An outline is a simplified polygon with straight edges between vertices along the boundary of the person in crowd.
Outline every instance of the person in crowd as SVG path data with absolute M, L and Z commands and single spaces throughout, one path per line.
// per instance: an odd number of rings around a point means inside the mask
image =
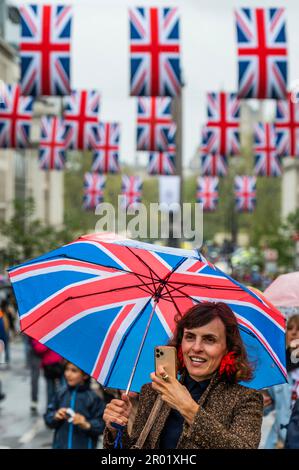
M 9 368 L 10 360 L 10 346 L 9 341 L 10 343 L 9 326 L 9 321 L 7 313 L 7 302 L 4 298 L 1 302 L 0 307 L 0 340 L 3 342 L 5 351 L 4 352 L 4 358 L 6 365 L 7 368 Z
M 123 448 L 171 449 L 176 448 L 208 449 L 213 448 L 257 448 L 260 441 L 263 410 L 263 398 L 259 392 L 241 385 L 237 382 L 250 380 L 253 375 L 253 366 L 249 362 L 245 348 L 240 335 L 236 317 L 230 308 L 224 303 L 205 302 L 192 307 L 183 316 L 178 315 L 176 319 L 176 332 L 170 344 L 176 347 L 179 366 L 180 380 L 168 376 L 163 369 L 158 371 L 162 378 L 154 373 L 151 374 L 152 383 L 146 384 L 141 389 L 136 417 L 130 434 L 126 427 L 132 410 L 130 398 L 124 393 L 121 400 L 113 400 L 106 406 L 103 418 L 106 424 L 104 435 L 104 448 L 113 448 L 119 435 L 115 425 L 124 427 L 122 438 Z
M 299 361 L 295 362 L 292 362 L 293 347 L 299 339 L 299 315 L 293 315 L 288 320 L 286 334 L 286 361 L 288 376 L 288 383 L 277 385 L 268 389 L 268 394 L 272 402 L 267 401 L 266 406 L 275 410 L 274 421 L 265 443 L 265 448 L 267 449 L 282 448 L 285 443 L 287 428 L 290 419 L 292 408 L 292 403 L 294 403 L 296 399 L 299 382 Z
M 98 437 L 103 433 L 104 427 L 104 423 L 102 419 L 104 408 L 104 403 L 89 386 L 90 378 L 80 369 L 68 361 L 65 368 L 65 377 L 66 383 L 55 395 L 53 400 L 48 406 L 44 419 L 47 426 L 55 430 L 53 444 L 52 448 L 67 449 L 77 449 L 96 448 Z
M 299 398 L 298 398 L 295 403 L 292 412 L 289 424 L 288 423 L 287 432 L 285 446 L 286 449 L 299 449 Z
M 47 405 L 51 402 L 55 393 L 62 384 L 63 383 L 64 365 L 64 361 L 62 357 L 35 339 L 31 339 L 31 343 L 33 351 L 36 356 L 36 364 L 32 363 L 33 374 L 37 374 L 36 367 L 37 369 L 38 358 L 40 358 L 40 366 L 43 370 L 47 385 Z M 38 380 L 38 375 L 36 379 L 34 376 L 34 380 Z M 37 398 L 36 394 L 33 398 Z

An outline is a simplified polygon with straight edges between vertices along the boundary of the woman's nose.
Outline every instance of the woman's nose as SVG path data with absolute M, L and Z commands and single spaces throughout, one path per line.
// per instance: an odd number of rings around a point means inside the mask
M 203 350 L 203 348 L 202 341 L 198 340 L 199 341 L 194 342 L 192 350 L 193 348 L 194 352 L 199 352 Z

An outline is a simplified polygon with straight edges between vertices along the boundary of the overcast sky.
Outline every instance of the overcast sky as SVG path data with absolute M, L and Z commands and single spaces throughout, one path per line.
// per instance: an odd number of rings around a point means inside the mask
M 120 122 L 122 127 L 121 142 L 121 161 L 133 162 L 136 155 L 136 99 L 129 96 L 129 39 L 128 6 L 179 6 L 181 22 L 181 64 L 186 85 L 183 92 L 183 161 L 185 165 L 190 161 L 199 143 L 200 128 L 205 120 L 205 95 L 207 91 L 235 91 L 237 84 L 237 64 L 235 30 L 233 11 L 236 6 L 252 7 L 263 6 L 282 6 L 286 8 L 289 57 L 289 84 L 299 78 L 299 0 L 263 0 L 259 1 L 247 0 L 141 0 L 75 0 L 71 1 L 53 0 L 11 0 L 15 4 L 33 3 L 56 4 L 71 3 L 74 7 L 72 50 L 72 88 L 98 89 L 101 94 L 101 105 L 100 118 L 104 121 L 112 120 Z

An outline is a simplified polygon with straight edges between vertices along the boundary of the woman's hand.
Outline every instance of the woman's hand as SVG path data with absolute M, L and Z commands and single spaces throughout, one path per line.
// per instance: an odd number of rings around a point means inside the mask
M 113 399 L 106 407 L 103 415 L 103 419 L 107 426 L 110 431 L 116 432 L 116 428 L 112 427 L 111 423 L 116 423 L 122 426 L 126 426 L 130 415 L 132 410 L 132 405 L 130 399 L 124 392 L 121 397 L 121 400 L 117 399 Z
M 160 378 L 154 373 L 151 374 L 152 384 L 152 388 L 160 394 L 163 401 L 167 403 L 170 407 L 177 410 L 184 418 L 190 425 L 193 421 L 195 416 L 199 408 L 199 406 L 193 399 L 186 387 L 179 383 L 177 379 L 170 377 L 166 381 Z M 157 370 L 161 376 L 165 375 L 166 373 L 162 366 Z

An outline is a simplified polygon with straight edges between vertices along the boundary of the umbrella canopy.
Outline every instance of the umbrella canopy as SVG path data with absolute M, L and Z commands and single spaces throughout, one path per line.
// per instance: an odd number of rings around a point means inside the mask
M 206 301 L 223 301 L 231 307 L 236 317 L 249 357 L 256 365 L 255 378 L 247 385 L 257 389 L 285 382 L 285 321 L 283 315 L 256 294 L 232 279 L 207 261 L 196 251 L 164 247 L 128 240 L 105 238 L 99 233 L 82 237 L 71 243 L 19 266 L 9 269 L 9 274 L 18 304 L 21 328 L 23 332 L 36 339 L 75 364 L 106 387 L 128 389 L 138 392 L 143 384 L 149 381 L 149 375 L 154 369 L 154 347 L 168 342 L 173 333 L 175 325 L 174 318 L 176 314 L 183 313 L 195 303 Z
M 264 292 L 264 295 L 269 299 L 271 303 L 278 307 L 299 307 L 299 272 L 294 272 L 292 273 L 284 274 L 277 277 L 268 287 Z

